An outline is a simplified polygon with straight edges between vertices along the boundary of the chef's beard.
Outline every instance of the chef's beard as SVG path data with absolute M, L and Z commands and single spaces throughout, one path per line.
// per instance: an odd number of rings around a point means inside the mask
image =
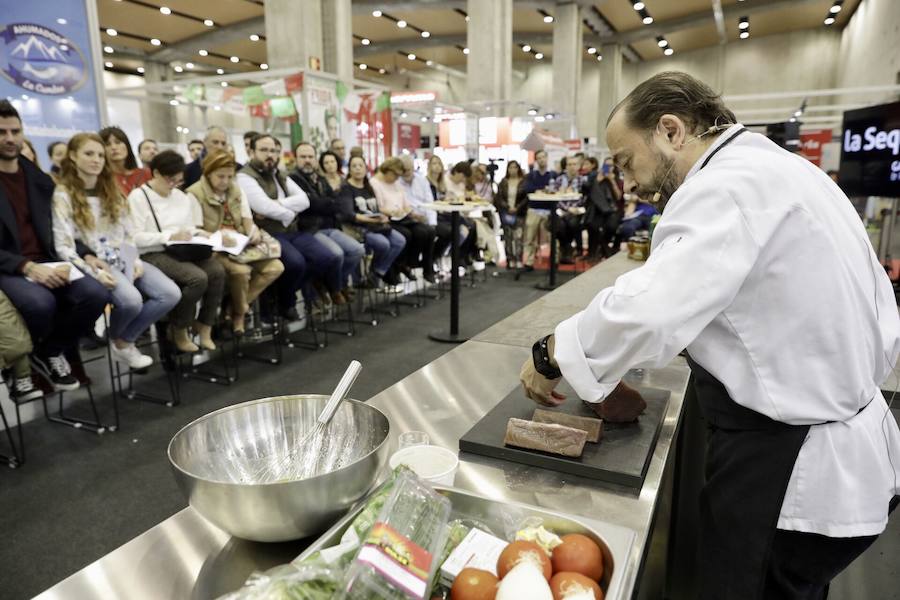
M 657 153 L 657 166 L 654 171 L 649 184 L 641 189 L 638 194 L 642 200 L 652 203 L 653 197 L 658 191 L 660 198 L 656 206 L 661 213 L 671 197 L 680 185 L 676 171 L 674 167 L 675 162 L 674 158 L 670 158 L 661 153 Z

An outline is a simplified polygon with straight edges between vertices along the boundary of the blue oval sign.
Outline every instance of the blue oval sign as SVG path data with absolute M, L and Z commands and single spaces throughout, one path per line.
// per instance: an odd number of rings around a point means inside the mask
M 43 26 L 31 23 L 15 23 L 7 25 L 0 33 L 4 51 L 5 64 L 2 68 L 2 74 L 18 86 L 29 91 L 42 94 L 55 95 L 67 94 L 81 87 L 87 79 L 87 71 L 84 56 L 78 47 L 62 34 Z

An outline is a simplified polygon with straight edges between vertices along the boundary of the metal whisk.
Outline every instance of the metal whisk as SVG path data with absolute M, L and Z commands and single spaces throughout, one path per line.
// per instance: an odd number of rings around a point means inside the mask
M 362 367 L 360 362 L 353 360 L 343 375 L 316 421 L 314 426 L 293 444 L 293 448 L 285 454 L 266 464 L 255 474 L 254 480 L 258 483 L 300 479 L 311 476 L 316 473 L 322 459 L 327 453 L 327 442 L 325 434 L 331 420 L 360 373 Z

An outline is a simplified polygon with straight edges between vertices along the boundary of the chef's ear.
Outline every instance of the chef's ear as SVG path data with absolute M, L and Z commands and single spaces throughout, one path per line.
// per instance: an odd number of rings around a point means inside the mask
M 679 149 L 685 144 L 686 129 L 681 118 L 672 114 L 663 114 L 660 118 L 657 125 L 657 133 L 661 135 L 675 149 Z

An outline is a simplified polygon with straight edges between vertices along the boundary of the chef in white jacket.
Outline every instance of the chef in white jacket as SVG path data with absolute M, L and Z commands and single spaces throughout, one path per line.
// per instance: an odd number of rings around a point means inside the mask
M 645 406 L 639 394 L 619 382 L 630 367 L 661 368 L 686 349 L 700 408 L 710 428 L 705 485 L 701 494 L 700 569 L 704 598 L 825 598 L 828 583 L 882 533 L 900 492 L 900 432 L 880 389 L 900 354 L 900 321 L 892 287 L 849 200 L 826 174 L 805 159 L 746 129 L 708 86 L 683 73 L 668 72 L 641 83 L 611 114 L 606 131 L 609 146 L 626 179 L 626 191 L 657 201 L 664 212 L 656 227 L 647 264 L 618 278 L 613 287 L 602 290 L 584 310 L 558 325 L 554 333 L 535 344 L 532 360 L 523 365 L 522 380 L 529 397 L 543 404 L 558 405 L 564 398 L 554 390 L 560 372 L 579 395 L 609 420 L 634 420 Z

